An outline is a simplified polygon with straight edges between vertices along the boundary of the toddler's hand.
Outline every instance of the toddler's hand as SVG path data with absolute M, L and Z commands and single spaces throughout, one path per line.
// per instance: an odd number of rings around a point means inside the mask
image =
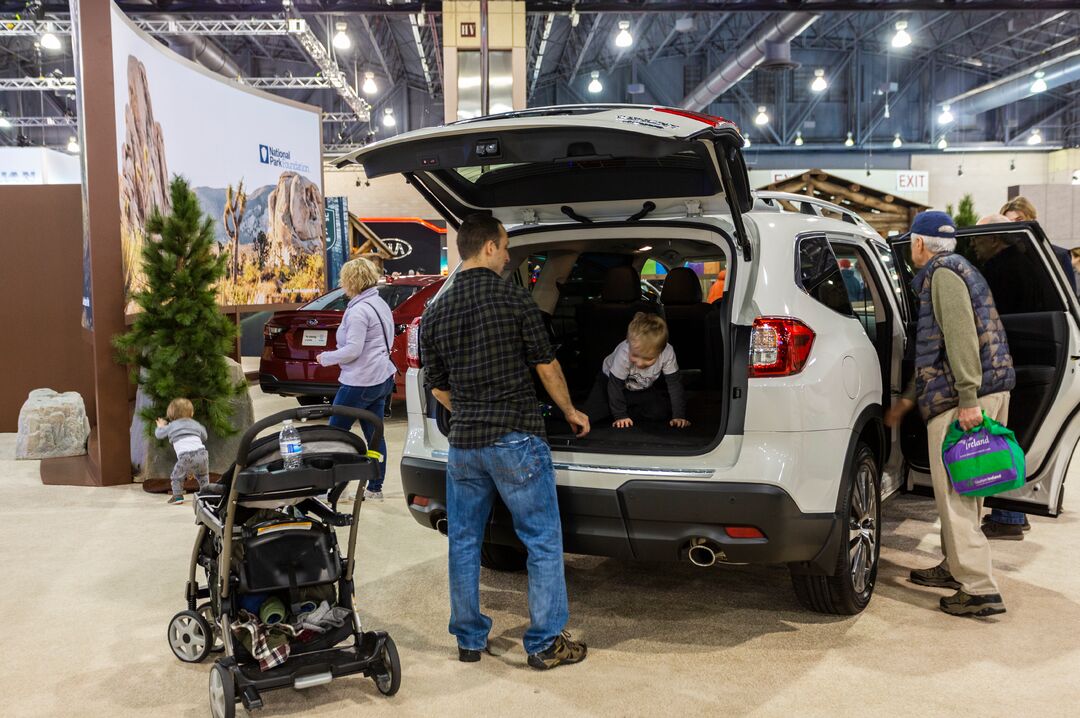
M 612 423 L 615 428 L 629 428 L 633 426 L 633 421 L 629 418 L 623 418 L 625 419 L 619 419 Z
M 670 426 L 681 429 L 686 428 L 690 426 L 690 422 L 688 420 L 681 418 L 673 418 L 669 423 Z
M 160 418 L 156 419 L 156 425 L 159 427 L 164 427 L 167 423 L 165 419 L 163 418 Z

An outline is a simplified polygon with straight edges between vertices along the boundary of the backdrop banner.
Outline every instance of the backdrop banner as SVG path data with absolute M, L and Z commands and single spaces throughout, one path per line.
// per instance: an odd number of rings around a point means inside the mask
M 321 152 L 321 110 L 285 100 L 226 79 L 182 57 L 138 29 L 114 5 L 112 14 L 122 241 L 127 311 L 136 310 L 129 297 L 144 286 L 140 254 L 146 240 L 144 226 L 154 207 L 167 214 L 170 210 L 168 184 L 175 174 L 186 178 L 212 222 L 220 252 L 228 258 L 228 273 L 218 286 L 218 301 L 224 305 L 269 304 L 304 301 L 323 293 L 326 285 Z
M 342 265 L 349 260 L 350 249 L 349 220 L 347 198 L 343 196 L 327 197 L 325 201 L 326 227 L 326 234 L 327 279 L 330 290 L 340 285 L 340 270 Z

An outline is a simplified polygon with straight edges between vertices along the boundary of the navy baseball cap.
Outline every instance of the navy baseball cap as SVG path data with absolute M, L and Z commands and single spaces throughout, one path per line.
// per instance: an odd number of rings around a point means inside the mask
M 911 234 L 917 234 L 928 237 L 943 238 L 954 238 L 956 229 L 955 223 L 950 215 L 944 212 L 931 210 L 918 213 L 912 223 L 910 230 Z

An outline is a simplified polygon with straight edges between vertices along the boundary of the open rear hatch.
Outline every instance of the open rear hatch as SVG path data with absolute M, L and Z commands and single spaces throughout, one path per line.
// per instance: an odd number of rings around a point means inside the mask
M 671 108 L 630 105 L 582 105 L 533 109 L 418 130 L 369 145 L 332 162 L 337 168 L 359 162 L 370 178 L 401 172 L 455 229 L 468 214 L 488 211 L 507 225 L 621 219 L 638 214 L 732 214 L 744 258 L 749 258 L 749 245 L 743 238 L 740 214 L 749 210 L 753 202 L 741 149 L 744 141 L 735 125 L 724 119 Z

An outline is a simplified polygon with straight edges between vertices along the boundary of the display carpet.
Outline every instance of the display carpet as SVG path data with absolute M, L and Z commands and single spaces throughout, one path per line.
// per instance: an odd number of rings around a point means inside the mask
M 399 647 L 405 675 L 398 696 L 383 699 L 369 679 L 353 678 L 299 692 L 289 689 L 265 694 L 266 707 L 256 715 L 381 716 L 829 716 L 1075 716 L 1080 702 L 1080 571 L 1076 571 L 1080 518 L 1072 512 L 1055 521 L 1036 518 L 1026 541 L 994 543 L 995 567 L 1010 612 L 996 620 L 957 619 L 935 609 L 944 591 L 916 587 L 905 580 L 908 569 L 932 565 L 938 559 L 933 503 L 907 496 L 886 505 L 880 584 L 867 612 L 849 619 L 805 612 L 795 601 L 786 570 L 779 567 L 696 568 L 690 565 L 650 564 L 573 556 L 566 563 L 573 634 L 590 644 L 586 663 L 541 674 L 528 668 L 519 640 L 528 622 L 525 575 L 482 574 L 482 599 L 494 622 L 491 642 L 498 655 L 474 664 L 459 664 L 447 625 L 446 539 L 416 524 L 405 509 L 396 466 L 406 429 L 399 417 L 388 431 L 391 461 L 384 503 L 364 504 L 358 563 L 358 605 L 367 627 L 389 630 Z M 0 435 L 0 541 L 6 574 L 0 605 L 4 621 L 0 716 L 194 717 L 207 715 L 208 664 L 182 665 L 171 655 L 165 639 L 168 620 L 183 607 L 183 584 L 195 529 L 190 504 L 168 507 L 163 496 L 147 494 L 137 485 L 107 488 L 42 486 L 36 461 L 14 462 L 14 435 Z M 255 390 L 257 416 L 291 405 Z

